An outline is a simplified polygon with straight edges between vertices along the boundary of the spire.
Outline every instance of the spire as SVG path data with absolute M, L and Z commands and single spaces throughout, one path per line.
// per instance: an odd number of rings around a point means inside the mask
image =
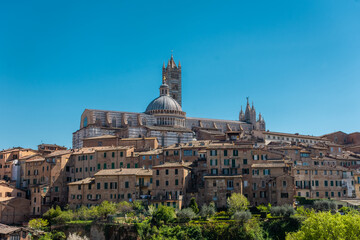
M 247 105 L 245 111 L 245 119 L 243 119 L 247 122 L 250 122 L 251 120 L 251 110 L 249 102 L 249 98 L 247 96 Z
M 254 110 L 254 104 L 252 100 L 252 110 Z
M 244 113 L 241 105 L 241 110 L 239 116 L 239 121 L 244 121 Z
M 179 59 L 178 67 L 181 68 L 181 64 Z
M 169 65 L 172 67 L 170 68 L 175 68 L 176 66 L 176 64 L 173 57 L 173 54 L 171 54 L 171 58 L 170 58 L 168 66 Z
M 169 87 L 166 83 L 166 78 L 164 75 L 162 85 L 160 87 L 160 96 L 169 96 Z
M 163 69 L 165 69 L 165 62 L 163 62 Z

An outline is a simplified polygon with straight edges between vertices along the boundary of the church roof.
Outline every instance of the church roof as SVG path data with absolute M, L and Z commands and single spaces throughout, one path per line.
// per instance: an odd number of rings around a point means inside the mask
M 149 112 L 153 110 L 167 110 L 182 111 L 182 110 L 181 106 L 177 103 L 178 102 L 169 96 L 165 95 L 163 95 L 153 100 L 147 107 L 145 112 Z

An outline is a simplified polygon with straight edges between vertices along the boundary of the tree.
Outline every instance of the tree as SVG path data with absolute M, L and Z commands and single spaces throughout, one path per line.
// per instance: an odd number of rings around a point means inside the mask
M 190 201 L 189 208 L 191 208 L 195 214 L 198 214 L 199 212 L 199 210 L 195 197 L 192 197 Z
M 60 206 L 56 206 L 56 208 L 51 207 L 48 211 L 43 214 L 43 218 L 48 220 L 50 224 L 52 224 L 56 223 L 56 220 L 55 219 L 62 214 L 62 210 L 61 210 Z
M 238 221 L 244 223 L 251 219 L 252 215 L 249 211 L 238 211 L 234 213 L 232 217 L 233 219 Z
M 166 224 L 174 220 L 176 216 L 174 209 L 170 207 L 164 206 L 160 206 L 153 216 L 152 220 L 156 223 L 156 224 L 161 225 L 164 223 Z
M 40 218 L 38 218 L 30 220 L 28 224 L 30 228 L 37 230 L 45 230 L 46 228 L 49 224 L 48 220 Z
M 279 206 L 271 207 L 270 212 L 272 216 L 288 217 L 295 214 L 295 212 L 294 208 L 290 205 L 282 205 L 284 206 Z
M 207 219 L 208 218 L 212 217 L 216 212 L 216 208 L 214 203 L 212 201 L 208 206 L 205 204 L 203 205 L 199 214 L 202 217 Z
M 236 212 L 237 211 L 243 211 L 247 210 L 247 206 L 249 205 L 249 202 L 245 196 L 239 193 L 233 193 L 227 200 L 228 207 L 228 211 L 232 214 Z
M 186 208 L 181 210 L 176 213 L 178 221 L 181 222 L 188 222 L 194 218 L 196 217 L 196 215 L 193 210 L 193 209 L 189 207 L 190 208 Z
M 337 209 L 337 205 L 334 201 L 325 199 L 323 200 L 318 200 L 314 202 L 313 207 L 315 210 L 320 211 L 335 211 Z
M 304 221 L 302 226 L 300 230 L 294 233 L 289 233 L 286 238 L 288 240 L 296 240 L 319 239 L 324 239 L 333 240 L 340 239 L 345 240 L 358 239 L 360 235 L 360 214 L 350 214 L 342 215 L 338 213 L 334 214 L 330 212 L 312 212 L 308 218 Z
M 103 201 L 97 208 L 97 210 L 98 216 L 103 218 L 106 219 L 109 215 L 117 213 L 116 212 L 116 204 L 107 201 Z

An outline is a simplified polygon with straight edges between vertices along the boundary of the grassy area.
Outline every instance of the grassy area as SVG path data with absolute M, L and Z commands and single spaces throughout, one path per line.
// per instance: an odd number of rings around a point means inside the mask
M 90 224 L 94 221 L 94 220 L 75 220 L 71 221 L 65 223 L 67 224 L 87 224 L 85 225 Z

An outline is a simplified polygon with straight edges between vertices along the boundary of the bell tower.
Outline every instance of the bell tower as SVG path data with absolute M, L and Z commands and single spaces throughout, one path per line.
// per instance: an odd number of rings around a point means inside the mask
M 162 71 L 162 76 L 163 80 L 165 78 L 166 83 L 169 87 L 169 95 L 174 99 L 182 106 L 182 93 L 181 72 L 181 67 L 180 60 L 178 65 L 177 67 L 172 54 L 171 57 L 168 61 L 166 68 L 164 62 L 163 66 Z

